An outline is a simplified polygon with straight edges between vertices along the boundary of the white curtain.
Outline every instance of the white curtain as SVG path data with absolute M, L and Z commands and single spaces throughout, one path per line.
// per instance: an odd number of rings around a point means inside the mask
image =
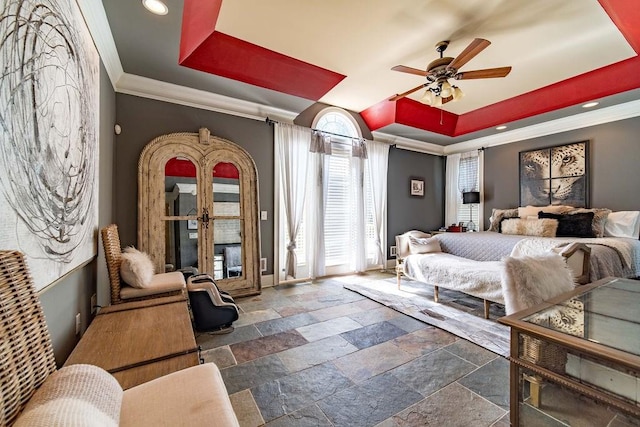
M 484 231 L 484 150 L 478 150 L 478 168 L 480 200 L 479 208 L 478 231 Z
M 295 253 L 296 245 L 296 239 L 302 219 L 305 200 L 309 153 L 311 138 L 311 133 L 310 129 L 292 125 L 275 123 L 275 143 L 281 179 L 280 185 L 285 211 L 285 219 L 289 240 L 286 245 L 285 270 L 285 277 L 296 277 L 297 262 Z
M 371 187 L 373 215 L 376 251 L 374 257 L 368 260 L 368 267 L 380 265 L 384 265 L 386 261 L 386 249 L 387 245 L 386 240 L 387 216 L 386 212 L 387 202 L 387 182 L 389 147 L 388 144 L 375 141 L 367 141 L 368 159 L 364 162 L 368 173 L 365 174 L 369 180 L 369 184 Z
M 450 225 L 458 223 L 458 205 L 460 194 L 458 187 L 458 179 L 459 165 L 461 156 L 458 152 L 458 154 L 447 155 L 446 166 L 445 200 L 445 224 L 446 228 Z
M 365 226 L 364 197 L 364 161 L 363 156 L 366 156 L 366 147 L 362 142 L 352 143 L 352 155 L 350 163 L 351 167 L 351 174 L 353 185 L 352 190 L 353 212 L 353 245 L 354 251 L 352 261 L 352 269 L 358 273 L 366 271 L 367 263 Z
M 326 271 L 324 232 L 327 187 L 328 185 L 329 157 L 331 153 L 331 144 L 329 136 L 317 132 L 313 132 L 311 139 L 309 174 L 310 180 L 308 206 L 309 211 L 307 224 L 309 239 L 308 238 L 307 262 L 309 266 L 309 274 L 312 279 L 324 276 Z

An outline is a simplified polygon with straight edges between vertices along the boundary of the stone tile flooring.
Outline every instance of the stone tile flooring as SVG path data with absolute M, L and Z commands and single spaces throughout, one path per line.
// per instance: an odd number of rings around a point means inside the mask
M 345 281 L 388 279 L 388 274 L 374 273 L 368 275 L 333 278 L 311 283 L 265 288 L 260 296 L 237 299 L 242 312 L 233 332 L 225 335 L 198 333 L 197 340 L 205 360 L 215 362 L 220 368 L 233 404 L 242 426 L 393 426 L 453 425 L 476 426 L 508 425 L 508 363 L 506 359 L 439 329 L 416 320 L 343 288 Z
M 260 296 L 237 299 L 241 314 L 232 333 L 223 335 L 195 333 L 204 359 L 219 366 L 234 408 L 242 427 L 265 426 L 371 426 L 388 427 L 411 426 L 509 426 L 509 363 L 505 358 L 447 332 L 417 320 L 343 288 L 343 284 L 374 280 L 390 280 L 386 272 L 323 279 L 317 282 L 265 288 Z M 567 425 L 540 418 L 540 412 L 529 410 L 528 418 L 535 421 L 527 425 Z M 589 425 L 589 417 L 571 420 L 570 425 Z M 574 400 L 574 405 L 585 405 Z

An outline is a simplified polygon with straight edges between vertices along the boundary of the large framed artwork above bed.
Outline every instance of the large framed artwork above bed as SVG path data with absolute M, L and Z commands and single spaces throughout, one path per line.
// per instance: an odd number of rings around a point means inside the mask
M 588 140 L 574 143 L 520 152 L 519 157 L 520 206 L 543 206 L 559 204 L 577 207 L 588 207 Z

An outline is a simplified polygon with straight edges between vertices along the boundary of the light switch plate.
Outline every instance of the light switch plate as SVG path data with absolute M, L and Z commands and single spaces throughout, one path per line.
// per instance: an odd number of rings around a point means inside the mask
M 261 220 L 266 221 L 268 219 L 268 215 L 267 211 L 261 211 Z

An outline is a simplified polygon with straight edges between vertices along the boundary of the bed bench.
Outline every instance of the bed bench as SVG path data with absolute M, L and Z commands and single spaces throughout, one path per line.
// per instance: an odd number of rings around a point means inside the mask
M 396 251 L 397 255 L 396 272 L 398 289 L 400 289 L 401 279 L 403 275 L 415 280 L 434 285 L 434 300 L 438 303 L 439 293 L 439 287 L 463 292 L 484 300 L 484 317 L 489 318 L 490 302 L 504 304 L 501 282 L 502 278 L 503 265 L 502 261 L 477 261 L 443 252 L 428 253 L 414 256 L 419 258 L 422 267 L 411 272 L 413 266 L 408 266 L 405 260 L 410 254 L 410 238 L 421 239 L 428 238 L 432 235 L 416 230 L 412 230 L 396 237 Z M 569 268 L 573 271 L 576 283 L 583 284 L 589 282 L 589 268 L 590 248 L 583 244 L 578 242 L 554 249 L 557 253 L 564 257 Z

